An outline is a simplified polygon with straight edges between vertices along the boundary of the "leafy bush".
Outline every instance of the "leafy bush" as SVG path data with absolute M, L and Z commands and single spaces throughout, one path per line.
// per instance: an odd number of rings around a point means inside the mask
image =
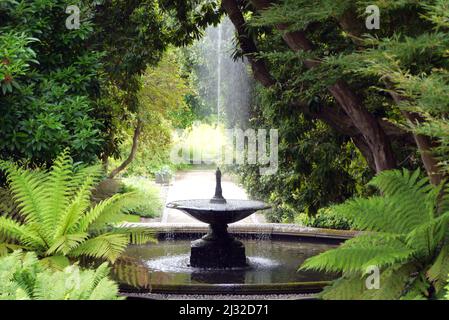
M 141 203 L 130 211 L 130 213 L 143 217 L 149 217 L 151 218 L 160 216 L 162 211 L 163 207 L 160 196 L 160 191 L 158 187 L 151 181 L 146 178 L 140 177 L 131 177 L 122 179 L 124 186 L 122 192 L 132 192 L 138 194 L 141 199 L 145 199 Z
M 17 251 L 7 256 L 0 258 L 0 299 L 5 300 L 26 300 L 30 299 L 41 300 L 113 300 L 120 299 L 118 296 L 118 288 L 117 284 L 108 278 L 109 270 L 106 262 L 104 263 L 95 270 L 82 270 L 76 265 L 68 266 L 63 271 L 58 271 L 47 269 L 41 264 L 34 252 L 23 253 L 20 251 Z
M 323 208 L 318 210 L 318 213 L 314 216 L 311 217 L 303 213 L 298 216 L 295 222 L 296 222 L 302 225 L 311 227 L 320 228 L 347 230 L 351 229 L 351 224 L 349 220 L 344 217 L 337 215 L 333 213 L 332 208 Z
M 0 10 L 0 112 L 2 116 L 0 120 L 0 157 L 9 160 L 26 160 L 32 164 L 48 164 L 66 147 L 71 147 L 75 159 L 87 162 L 95 161 L 105 145 L 105 130 L 110 124 L 103 109 L 97 102 L 100 83 L 105 77 L 101 71 L 104 54 L 86 45 L 95 33 L 88 11 L 80 28 L 68 31 L 65 27 L 67 0 L 44 0 L 42 1 L 1 1 Z M 81 4 L 87 1 L 77 1 Z
M 410 172 L 404 169 L 402 172 L 398 170 L 382 172 L 369 183 L 381 190 L 382 196 L 354 199 L 333 208 L 337 215 L 349 219 L 354 226 L 361 230 L 369 231 L 346 242 L 338 248 L 308 259 L 301 268 L 343 273 L 342 277 L 325 289 L 321 296 L 325 299 L 408 299 L 440 297 L 443 293 L 449 271 L 449 203 L 448 190 L 443 190 L 443 184 L 437 187 L 430 184 L 428 178 L 419 179 L 420 171 Z M 380 271 L 380 288 L 376 290 L 368 290 L 364 284 L 369 266 L 377 266 Z
M 141 204 L 141 198 L 132 193 L 117 194 L 91 207 L 91 191 L 101 174 L 101 169 L 97 166 L 81 167 L 73 163 L 72 158 L 65 151 L 57 158 L 49 171 L 41 170 L 27 170 L 8 162 L 0 162 L 0 168 L 6 172 L 9 188 L 24 220 L 18 222 L 10 217 L 0 216 L 0 236 L 2 252 L 20 247 L 37 253 L 46 263 L 60 267 L 68 264 L 68 258 L 77 258 L 84 256 L 115 261 L 130 243 L 142 244 L 152 239 L 151 234 L 148 230 L 133 228 L 113 227 L 114 224 L 123 221 L 122 214 Z

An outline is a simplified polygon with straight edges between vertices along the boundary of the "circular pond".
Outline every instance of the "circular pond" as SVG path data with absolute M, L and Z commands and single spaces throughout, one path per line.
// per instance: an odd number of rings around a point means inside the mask
M 161 234 L 158 244 L 152 244 L 128 247 L 122 258 L 113 265 L 113 277 L 119 282 L 122 292 L 141 293 L 172 293 L 181 294 L 198 293 L 217 294 L 228 293 L 232 294 L 281 293 L 312 293 L 320 291 L 325 284 L 338 275 L 309 271 L 299 271 L 298 267 L 308 258 L 335 247 L 341 243 L 342 239 L 329 237 L 325 238 L 313 236 L 305 237 L 280 234 L 276 235 L 241 233 L 232 234 L 245 244 L 248 266 L 237 268 L 208 269 L 191 267 L 189 263 L 190 247 L 191 241 L 202 235 L 198 233 L 175 233 Z

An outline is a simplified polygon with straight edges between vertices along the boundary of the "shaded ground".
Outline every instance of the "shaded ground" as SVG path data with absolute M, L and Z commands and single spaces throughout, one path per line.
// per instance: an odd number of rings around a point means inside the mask
M 197 199 L 209 199 L 214 195 L 215 189 L 215 170 L 190 170 L 188 171 L 181 171 L 177 173 L 171 185 L 166 189 L 166 199 L 165 203 L 176 200 Z M 223 174 L 222 181 L 223 196 L 228 199 L 248 199 L 247 195 L 244 189 L 237 185 L 227 174 Z M 165 208 L 161 220 L 162 223 L 194 223 L 203 224 L 178 210 Z M 238 223 L 250 224 L 255 223 L 262 223 L 266 222 L 262 214 L 254 214 Z

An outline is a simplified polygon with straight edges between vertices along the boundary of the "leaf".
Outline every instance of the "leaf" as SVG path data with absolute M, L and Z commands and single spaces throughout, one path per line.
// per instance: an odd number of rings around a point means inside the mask
M 64 256 L 58 255 L 54 255 L 56 256 L 52 256 L 41 259 L 40 263 L 46 268 L 63 271 L 62 270 L 71 264 L 68 258 Z

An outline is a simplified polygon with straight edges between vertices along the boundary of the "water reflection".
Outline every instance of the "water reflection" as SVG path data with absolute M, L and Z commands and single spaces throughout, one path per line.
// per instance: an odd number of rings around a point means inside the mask
M 337 246 L 333 244 L 268 240 L 243 240 L 250 265 L 245 268 L 219 269 L 201 269 L 189 267 L 190 240 L 176 240 L 174 241 L 162 241 L 156 245 L 130 246 L 123 257 L 113 265 L 114 278 L 123 286 L 129 286 L 135 288 L 151 290 L 151 285 L 207 284 L 268 284 L 310 281 L 321 281 L 333 279 L 335 275 L 326 274 L 308 271 L 297 271 L 298 267 L 305 259 Z

